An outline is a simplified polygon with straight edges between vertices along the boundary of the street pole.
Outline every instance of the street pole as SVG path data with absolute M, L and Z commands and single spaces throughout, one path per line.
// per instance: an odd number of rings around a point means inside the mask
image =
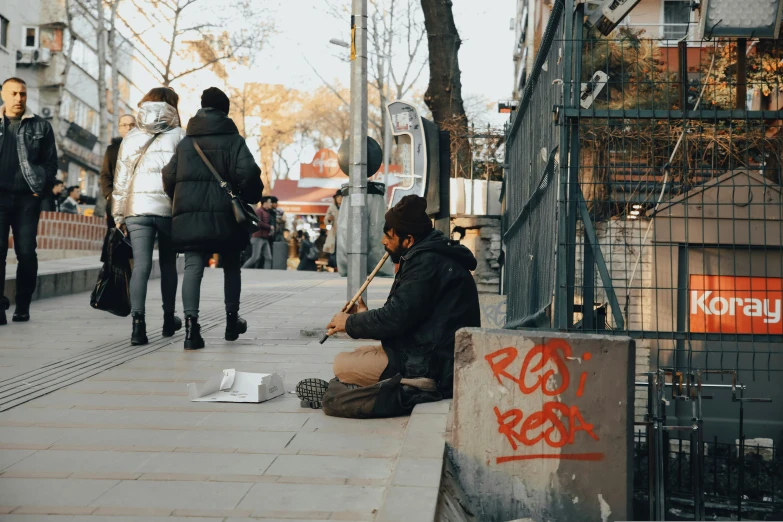
M 388 183 L 391 148 L 391 122 L 388 117 L 386 106 L 390 102 L 391 92 L 389 81 L 390 77 L 391 57 L 387 55 L 384 59 L 386 67 L 385 73 L 384 88 L 386 93 L 384 97 L 384 103 L 382 108 L 383 124 L 383 181 L 385 188 L 384 200 L 388 206 Z
M 351 98 L 350 111 L 351 125 L 350 132 L 351 154 L 349 170 L 348 243 L 348 277 L 347 298 L 354 297 L 367 277 L 368 221 L 366 209 L 367 189 L 367 138 L 368 126 L 367 55 L 367 0 L 352 0 L 352 44 L 355 50 L 352 54 L 351 75 Z

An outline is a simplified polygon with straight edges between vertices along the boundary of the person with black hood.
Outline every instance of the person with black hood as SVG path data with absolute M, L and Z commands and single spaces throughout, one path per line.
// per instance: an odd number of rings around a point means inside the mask
M 328 382 L 318 379 L 306 379 L 298 384 L 296 390 L 303 405 L 322 408 L 330 416 L 359 418 L 388 417 L 409 414 L 416 404 L 452 397 L 455 333 L 462 327 L 480 327 L 480 312 L 477 288 L 471 272 L 477 265 L 476 259 L 466 247 L 451 242 L 440 231 L 434 230 L 426 211 L 427 199 L 409 194 L 386 213 L 382 243 L 394 263 L 399 265 L 392 288 L 383 308 L 371 310 L 360 300 L 350 313 L 337 313 L 327 327 L 328 335 L 345 332 L 354 339 L 373 339 L 381 341 L 381 345 L 360 347 L 356 351 L 339 353 L 333 363 L 335 378 Z
M 173 201 L 172 233 L 174 248 L 179 252 L 185 252 L 185 268 L 182 289 L 183 306 L 186 316 L 186 334 L 184 345 L 186 350 L 199 349 L 205 346 L 198 321 L 200 294 L 200 287 L 207 258 L 214 253 L 220 253 L 224 275 L 224 299 L 227 319 L 225 339 L 232 342 L 247 331 L 247 322 L 239 316 L 241 286 L 240 255 L 249 243 L 249 234 L 236 223 L 230 198 L 215 178 L 196 150 L 197 144 L 218 173 L 244 202 L 254 204 L 260 200 L 264 188 L 260 178 L 261 171 L 234 123 L 228 116 L 230 101 L 220 89 L 211 86 L 202 93 L 200 110 L 189 120 L 185 138 L 179 143 L 176 153 L 162 172 L 165 191 Z

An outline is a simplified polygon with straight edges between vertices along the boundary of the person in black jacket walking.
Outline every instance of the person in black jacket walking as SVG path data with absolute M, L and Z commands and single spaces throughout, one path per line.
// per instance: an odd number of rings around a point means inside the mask
M 136 120 L 134 115 L 130 114 L 125 114 L 119 117 L 118 127 L 120 136 L 113 138 L 105 153 L 103 162 L 99 177 L 101 192 L 106 201 L 106 216 L 108 229 L 112 229 L 116 226 L 112 215 L 111 206 L 111 196 L 114 189 L 114 182 L 118 153 L 122 142 L 124 138 L 130 131 L 136 127 Z
M 175 251 L 185 252 L 185 272 L 182 287 L 182 296 L 186 319 L 185 349 L 197 349 L 205 347 L 198 322 L 200 286 L 207 257 L 216 252 L 221 254 L 224 277 L 225 306 L 227 317 L 225 339 L 231 342 L 247 331 L 247 322 L 238 315 L 241 289 L 240 256 L 249 243 L 249 234 L 236 223 L 230 199 L 196 151 L 194 142 L 198 143 L 204 154 L 221 176 L 245 202 L 253 204 L 260 200 L 263 188 L 260 176 L 261 172 L 233 121 L 228 116 L 230 101 L 220 89 L 212 87 L 203 92 L 201 100 L 202 109 L 189 120 L 186 137 L 179 143 L 176 153 L 162 172 L 165 191 L 173 201 L 172 237 Z
M 312 407 L 322 407 L 326 415 L 357 418 L 386 417 L 409 414 L 416 404 L 452 397 L 455 332 L 462 327 L 480 327 L 480 313 L 477 288 L 471 272 L 477 265 L 476 259 L 466 247 L 451 242 L 440 231 L 434 230 L 426 212 L 426 199 L 409 194 L 387 212 L 382 243 L 393 262 L 400 264 L 388 298 L 383 308 L 369 310 L 360 299 L 353 313 L 337 313 L 327 327 L 329 335 L 345 331 L 353 338 L 380 340 L 382 345 L 362 347 L 352 352 L 342 352 L 335 357 L 333 368 L 336 377 L 329 383 L 315 379 L 307 379 L 297 384 L 297 393 L 304 403 Z
M 23 322 L 30 320 L 29 308 L 37 282 L 38 263 L 36 250 L 37 246 L 37 232 L 42 200 L 51 193 L 58 167 L 54 132 L 49 122 L 34 114 L 27 106 L 27 88 L 24 80 L 17 78 L 9 78 L 3 81 L 1 95 L 3 104 L 0 108 L 0 281 L 5 281 L 9 233 L 13 231 L 15 252 L 17 257 L 15 308 L 12 321 Z M 0 325 L 7 324 L 6 311 L 10 306 L 10 300 L 4 296 L 0 299 Z

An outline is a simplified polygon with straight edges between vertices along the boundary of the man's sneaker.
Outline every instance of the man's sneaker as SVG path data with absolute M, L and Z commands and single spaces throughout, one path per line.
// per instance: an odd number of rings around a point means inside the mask
M 308 378 L 299 382 L 296 387 L 296 393 L 301 402 L 301 406 L 306 408 L 319 409 L 322 407 L 323 397 L 327 390 L 329 383 L 323 379 L 313 378 Z

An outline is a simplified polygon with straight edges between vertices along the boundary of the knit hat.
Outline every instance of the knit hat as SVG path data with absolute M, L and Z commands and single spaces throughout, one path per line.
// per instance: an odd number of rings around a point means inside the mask
M 432 223 L 426 212 L 427 202 L 425 198 L 415 195 L 407 195 L 401 199 L 398 203 L 385 214 L 385 221 L 388 226 L 396 231 L 401 231 L 413 234 L 424 234 L 430 232 L 433 227 Z
M 230 101 L 226 94 L 221 90 L 215 87 L 211 87 L 203 91 L 201 98 L 201 104 L 202 108 L 212 108 L 220 110 L 228 114 L 230 109 Z

